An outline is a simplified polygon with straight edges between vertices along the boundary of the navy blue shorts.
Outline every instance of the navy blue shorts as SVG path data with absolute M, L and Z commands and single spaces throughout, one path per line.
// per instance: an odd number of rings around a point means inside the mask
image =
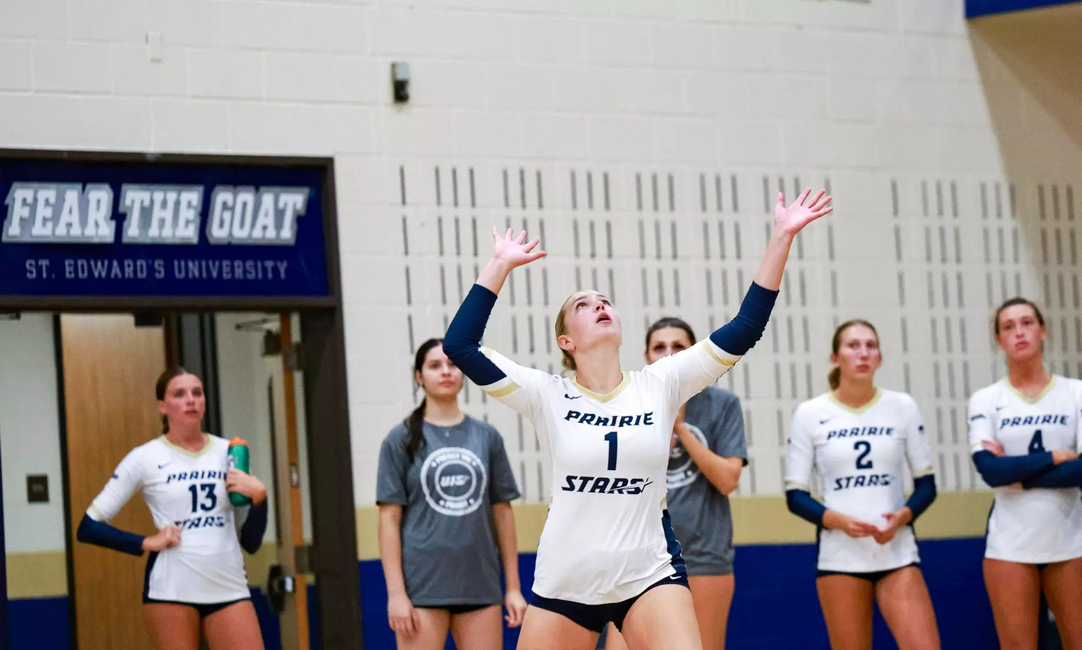
M 195 609 L 201 619 L 205 618 L 225 608 L 240 602 L 250 601 L 252 598 L 244 598 L 228 602 L 204 604 L 152 599 L 145 597 L 143 599 L 144 604 L 168 604 L 185 606 Z
M 630 609 L 641 596 L 655 587 L 668 584 L 677 584 L 689 589 L 686 572 L 680 571 L 673 575 L 653 583 L 636 596 L 617 603 L 593 605 L 583 604 L 565 600 L 544 598 L 534 594 L 531 605 L 562 615 L 578 625 L 594 632 L 601 633 L 609 622 L 613 622 L 617 629 L 622 631 L 622 625 Z
M 913 562 L 913 563 L 892 569 L 872 572 L 850 572 L 822 570 L 817 570 L 816 575 L 817 578 L 838 575 L 844 575 L 866 580 L 870 582 L 874 585 L 887 576 L 899 570 L 910 567 L 920 567 L 920 562 Z
M 452 615 L 459 615 L 481 610 L 492 606 L 498 603 L 489 603 L 487 604 L 473 604 L 465 605 L 461 604 L 451 605 L 426 605 L 416 606 L 416 608 L 423 609 L 446 610 Z

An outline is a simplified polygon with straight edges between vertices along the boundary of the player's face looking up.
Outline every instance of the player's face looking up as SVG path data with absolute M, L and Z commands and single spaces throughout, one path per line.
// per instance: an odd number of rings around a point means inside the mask
M 455 399 L 462 387 L 462 372 L 446 356 L 441 345 L 436 345 L 426 353 L 422 368 L 415 372 L 416 381 L 425 390 L 426 396 L 435 399 Z
M 586 351 L 601 345 L 613 345 L 617 347 L 622 343 L 622 328 L 619 314 L 605 296 L 595 291 L 584 291 L 572 295 L 563 305 L 557 324 L 557 342 L 559 347 L 574 358 L 578 352 Z
M 1021 302 L 1001 307 L 997 314 L 995 326 L 996 339 L 1010 361 L 1020 361 L 1029 359 L 1043 352 L 1043 343 L 1047 337 L 1042 315 L 1031 303 Z
M 651 364 L 656 361 L 691 347 L 693 343 L 685 330 L 677 327 L 663 327 L 653 332 L 650 336 L 645 354 L 646 363 Z
M 840 372 L 840 378 L 850 381 L 871 383 L 882 361 L 877 334 L 874 330 L 861 323 L 855 323 L 845 328 L 841 333 L 837 348 L 831 356 L 831 361 Z
M 206 402 L 202 382 L 196 375 L 186 373 L 177 376 L 170 380 L 166 387 L 163 397 L 158 403 L 158 409 L 168 422 L 170 430 L 181 430 L 194 427 L 198 429 L 205 413 Z

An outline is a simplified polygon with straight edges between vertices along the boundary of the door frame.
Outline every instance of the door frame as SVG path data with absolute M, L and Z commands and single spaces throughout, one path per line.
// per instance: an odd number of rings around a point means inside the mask
M 320 634 L 324 648 L 363 648 L 355 508 L 352 499 L 340 499 L 341 494 L 353 495 L 353 475 L 346 374 L 346 358 L 333 158 L 310 157 L 168 154 L 0 149 L 0 160 L 64 160 L 86 162 L 137 162 L 147 164 L 235 164 L 316 168 L 322 173 L 322 200 L 326 269 L 329 291 L 327 296 L 242 297 L 42 296 L 0 295 L 0 312 L 38 311 L 55 312 L 117 313 L 192 311 L 211 312 L 228 311 L 299 312 L 304 355 L 306 429 L 309 454 L 308 483 L 311 490 L 313 544 L 309 567 L 316 575 L 316 589 L 320 610 Z M 69 517 L 66 423 L 57 315 L 54 339 L 57 358 L 59 414 L 67 561 L 72 648 L 77 647 L 74 607 L 75 591 Z M 6 610 L 6 592 L 0 604 Z

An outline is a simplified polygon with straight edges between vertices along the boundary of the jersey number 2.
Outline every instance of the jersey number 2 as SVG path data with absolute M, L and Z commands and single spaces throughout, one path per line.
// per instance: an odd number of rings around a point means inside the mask
M 1028 449 L 1029 454 L 1043 453 L 1045 450 L 1043 444 L 1042 430 L 1036 430 L 1030 443 Z
M 854 449 L 863 451 L 858 456 L 856 460 L 856 467 L 858 470 L 869 469 L 873 469 L 873 461 L 865 461 L 865 459 L 871 451 L 871 444 L 867 441 L 856 441 L 854 444 Z
M 194 484 L 189 486 L 189 490 L 192 496 L 192 512 L 194 513 L 201 509 L 208 512 L 213 510 L 216 506 L 217 498 L 215 492 L 215 484 L 211 483 L 205 483 L 198 486 Z M 204 503 L 200 504 L 198 492 L 200 488 L 204 493 Z
M 612 471 L 616 469 L 617 462 L 618 444 L 617 432 L 613 431 L 605 435 L 604 439 L 608 441 L 609 445 L 608 458 L 608 470 Z

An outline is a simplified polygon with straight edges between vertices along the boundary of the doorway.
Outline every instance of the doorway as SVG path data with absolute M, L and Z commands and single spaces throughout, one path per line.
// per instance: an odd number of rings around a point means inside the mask
M 319 625 L 310 625 L 311 615 L 319 612 L 318 597 L 309 603 L 309 585 L 317 585 L 311 564 L 313 553 L 312 497 L 308 482 L 310 464 L 300 315 L 241 312 L 166 314 L 162 319 L 144 316 L 64 314 L 57 317 L 61 358 L 68 484 L 68 528 L 74 531 L 86 510 L 124 455 L 161 433 L 161 425 L 152 390 L 162 369 L 179 364 L 203 379 L 207 403 L 204 430 L 219 437 L 245 439 L 251 452 L 251 472 L 267 485 L 270 517 L 262 549 L 244 559 L 250 586 L 264 588 L 253 600 L 265 623 L 278 613 L 279 626 L 263 624 L 268 647 L 299 648 L 322 647 Z M 71 535 L 70 567 L 74 642 L 78 648 L 149 647 L 140 607 L 146 561 L 77 542 Z M 146 505 L 136 496 L 111 523 L 120 529 L 150 535 L 154 529 Z M 272 566 L 293 579 L 292 588 L 267 581 Z M 275 588 L 289 589 L 275 598 L 270 594 Z

